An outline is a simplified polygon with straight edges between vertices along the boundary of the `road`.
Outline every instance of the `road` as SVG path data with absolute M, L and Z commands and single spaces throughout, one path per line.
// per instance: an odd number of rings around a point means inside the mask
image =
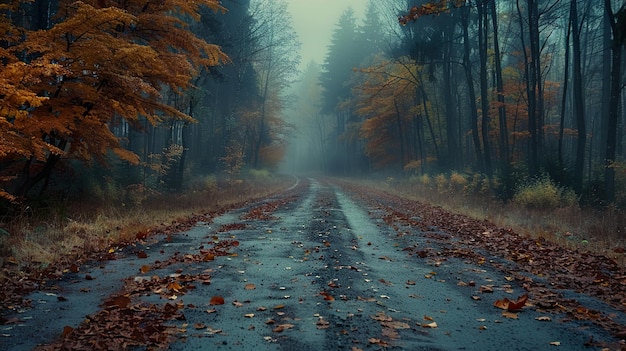
M 383 219 L 387 213 L 381 207 L 361 201 L 335 183 L 313 179 L 301 179 L 292 189 L 272 199 L 218 215 L 186 232 L 170 236 L 157 236 L 115 252 L 116 259 L 80 267 L 80 271 L 69 274 L 50 291 L 41 291 L 30 297 L 33 306 L 14 317 L 20 322 L 3 327 L 0 347 L 7 350 L 54 349 L 121 349 L 146 344 L 148 349 L 195 350 L 424 350 L 598 350 L 614 341 L 608 333 L 588 321 L 565 318 L 564 314 L 545 310 L 533 305 L 532 296 L 522 309 L 511 312 L 495 307 L 494 303 L 503 299 L 515 300 L 526 292 L 521 281 L 513 279 L 492 266 L 452 257 L 422 258 L 405 248 L 414 247 L 437 251 L 441 243 L 431 235 L 425 235 L 416 227 L 403 228 L 403 234 Z

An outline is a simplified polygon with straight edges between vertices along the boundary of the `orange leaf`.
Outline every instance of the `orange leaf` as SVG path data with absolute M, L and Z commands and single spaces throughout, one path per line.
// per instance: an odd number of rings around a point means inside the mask
M 525 294 L 521 296 L 514 302 L 510 302 L 509 307 L 508 305 L 508 310 L 511 311 L 521 310 L 525 305 L 528 299 L 528 295 L 526 294 Z
M 244 290 L 252 290 L 256 289 L 256 288 L 255 284 L 251 283 L 247 283 L 249 284 L 246 284 L 244 288 L 246 289 Z
M 77 273 L 79 270 L 79 266 L 78 266 L 75 264 L 71 264 L 69 268 L 69 271 L 73 273 Z
M 151 270 L 149 269 L 152 268 L 148 265 L 144 265 L 142 266 L 141 266 L 140 270 L 142 273 L 146 273 Z
M 212 254 L 206 254 L 203 259 L 203 261 L 213 261 L 215 258 L 216 257 Z
M 176 292 L 180 292 L 183 288 L 178 282 L 172 282 L 167 285 L 167 288 Z
M 68 337 L 68 335 L 72 333 L 74 329 L 73 327 L 69 326 L 64 326 L 62 334 L 63 339 L 64 338 Z
M 528 294 L 521 295 L 516 301 L 512 301 L 507 298 L 502 299 L 494 302 L 494 306 L 511 312 L 520 310 L 524 307 L 526 303 L 528 298 Z
M 223 305 L 225 302 L 223 297 L 221 296 L 213 296 L 210 301 L 209 304 L 212 305 Z

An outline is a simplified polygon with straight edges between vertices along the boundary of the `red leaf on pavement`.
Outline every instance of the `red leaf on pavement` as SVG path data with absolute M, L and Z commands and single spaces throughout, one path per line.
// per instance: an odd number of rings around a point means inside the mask
M 213 296 L 210 301 L 209 304 L 212 305 L 223 305 L 225 302 L 223 297 L 221 296 Z
M 74 328 L 70 326 L 64 326 L 62 334 L 63 339 L 64 338 L 66 338 L 73 332 Z
M 526 303 L 528 298 L 528 294 L 521 295 L 516 301 L 512 301 L 507 298 L 502 299 L 494 302 L 494 306 L 511 312 L 520 310 L 524 307 Z

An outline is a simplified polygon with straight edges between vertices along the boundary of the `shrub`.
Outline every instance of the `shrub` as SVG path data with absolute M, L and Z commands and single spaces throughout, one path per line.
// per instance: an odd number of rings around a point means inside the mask
M 518 187 L 513 197 L 513 202 L 517 204 L 528 208 L 543 209 L 552 209 L 560 207 L 572 206 L 577 203 L 577 198 L 575 193 L 570 189 L 561 188 L 554 183 L 550 177 L 544 175 L 531 181 L 524 185 Z
M 470 177 L 465 178 L 466 185 L 463 190 L 467 194 L 473 195 L 480 194 L 489 194 L 491 190 L 489 179 L 484 175 L 480 173 L 472 173 Z
M 447 191 L 448 186 L 448 182 L 446 177 L 444 174 L 440 174 L 435 177 L 435 182 L 437 190 L 442 193 Z
M 249 170 L 248 171 L 248 175 L 251 180 L 260 181 L 269 181 L 273 178 L 269 170 L 265 169 L 251 169 Z
M 204 190 L 209 192 L 213 192 L 217 190 L 218 188 L 218 184 L 217 179 L 215 175 L 209 175 L 204 178 Z
M 468 180 L 461 174 L 457 172 L 453 171 L 450 176 L 449 183 L 450 188 L 455 191 L 465 191 L 468 184 Z

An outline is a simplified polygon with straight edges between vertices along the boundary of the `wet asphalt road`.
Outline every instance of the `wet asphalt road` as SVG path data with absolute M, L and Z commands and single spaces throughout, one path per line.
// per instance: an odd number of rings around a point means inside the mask
M 562 316 L 537 312 L 533 307 L 526 307 L 513 318 L 508 318 L 492 303 L 503 298 L 515 299 L 525 291 L 488 265 L 476 265 L 453 258 L 436 261 L 419 259 L 408 255 L 404 248 L 415 245 L 436 249 L 437 243 L 422 236 L 415 227 L 409 235 L 400 236 L 382 220 L 383 213 L 379 210 L 357 202 L 335 185 L 312 179 L 301 179 L 302 191 L 282 204 L 269 217 L 244 219 L 243 215 L 256 205 L 222 214 L 210 223 L 200 223 L 192 230 L 174 236 L 171 242 L 160 240 L 139 247 L 148 253 L 148 258 L 140 261 L 135 255 L 121 256 L 118 260 L 81 267 L 81 273 L 67 276 L 53 292 L 39 292 L 32 296 L 33 308 L 19 313 L 22 323 L 1 327 L 0 350 L 28 350 L 57 338 L 65 325 L 76 326 L 89 314 L 98 310 L 103 299 L 119 290 L 124 280 L 141 278 L 140 267 L 148 262 L 161 262 L 176 254 L 194 254 L 209 241 L 222 239 L 239 241 L 232 255 L 222 256 L 206 262 L 180 262 L 152 270 L 149 275 L 205 274 L 211 277 L 210 284 L 200 285 L 175 298 L 183 307 L 184 320 L 172 321 L 177 330 L 175 342 L 170 345 L 171 350 L 454 350 L 594 350 L 583 345 L 592 337 L 597 341 L 611 339 L 606 333 L 585 322 L 560 322 Z M 159 294 L 147 294 L 140 299 L 149 303 L 164 304 L 170 301 Z M 224 304 L 210 305 L 213 296 L 223 296 Z M 490 286 L 494 292 L 480 292 L 480 286 Z M 80 279 L 87 273 L 93 280 Z

